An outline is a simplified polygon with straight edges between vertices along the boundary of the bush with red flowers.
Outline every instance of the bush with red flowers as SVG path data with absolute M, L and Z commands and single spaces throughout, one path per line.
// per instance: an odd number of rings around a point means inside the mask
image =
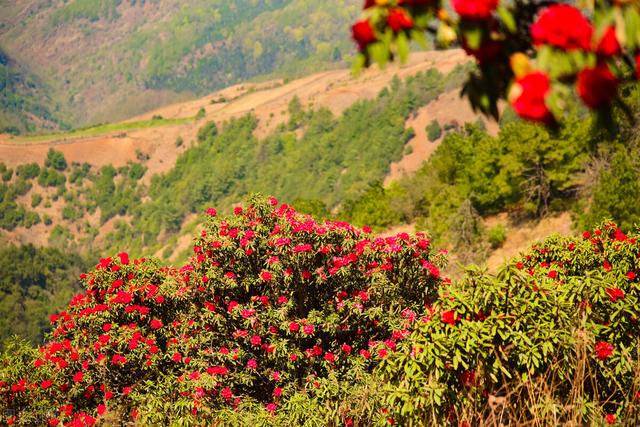
M 539 425 L 577 424 L 582 425 L 599 425 L 618 422 L 636 426 L 640 420 L 640 333 L 638 329 L 640 292 L 637 274 L 639 269 L 640 234 L 626 235 L 613 224 L 606 224 L 591 233 L 585 233 L 582 238 L 551 237 L 510 263 L 494 278 L 479 270 L 470 270 L 465 279 L 443 287 L 430 321 L 417 323 L 410 338 L 382 362 L 380 369 L 389 380 L 387 400 L 392 416 L 402 424 L 418 425 L 436 420 L 438 425 L 481 425 L 487 420 L 499 420 L 504 425 L 516 425 L 535 419 Z
M 349 384 L 352 388 L 369 377 L 374 366 L 407 337 L 409 324 L 423 315 L 436 298 L 441 277 L 429 241 L 424 235 L 376 238 L 343 222 L 319 223 L 272 199 L 254 198 L 246 208 L 236 208 L 234 217 L 219 219 L 214 211 L 209 211 L 209 220 L 196 241 L 192 261 L 180 269 L 160 267 L 154 260 L 130 259 L 126 253 L 101 259 L 95 270 L 81 277 L 87 291 L 74 297 L 65 311 L 52 315 L 53 330 L 48 341 L 31 360 L 22 360 L 14 371 L 7 361 L 0 370 L 0 410 L 12 410 L 15 425 L 32 425 L 34 419 L 49 419 L 52 425 L 89 425 L 111 419 L 132 420 L 142 424 L 198 424 L 218 421 L 226 411 L 239 411 L 249 405 L 263 406 L 265 414 L 277 413 L 288 400 L 302 394 L 314 399 L 327 395 L 326 384 Z
M 382 65 L 398 56 L 406 61 L 411 39 L 426 47 L 425 32 L 434 36 L 438 47 L 459 46 L 476 59 L 477 69 L 470 74 L 461 92 L 469 99 L 473 108 L 497 119 L 499 115 L 498 102 L 504 100 L 511 102 L 516 112 L 524 119 L 553 125 L 562 120 L 569 99 L 573 97 L 598 113 L 603 119 L 612 120 L 612 108 L 618 104 L 626 111 L 618 92 L 621 87 L 637 84 L 640 38 L 640 5 L 635 2 L 594 2 L 577 7 L 571 4 L 547 2 L 500 2 L 496 0 L 450 0 L 450 6 L 439 0 L 419 1 L 388 0 L 382 1 L 365 0 L 362 19 L 353 27 L 353 36 L 361 51 L 355 63 L 356 70 L 374 61 Z M 545 96 L 539 95 L 539 85 L 522 84 L 526 76 L 547 76 Z

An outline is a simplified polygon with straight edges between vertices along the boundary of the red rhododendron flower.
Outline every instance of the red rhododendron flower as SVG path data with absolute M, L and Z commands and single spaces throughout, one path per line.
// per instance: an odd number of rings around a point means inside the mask
M 613 345 L 607 342 L 604 342 L 600 341 L 602 342 L 597 342 L 595 348 L 597 358 L 601 360 L 604 360 L 610 357 L 613 353 L 614 349 Z
M 489 18 L 496 9 L 499 2 L 498 0 L 452 0 L 452 4 L 455 11 L 462 19 L 477 20 L 483 20 Z
M 222 397 L 226 400 L 230 400 L 231 399 L 233 395 L 231 389 L 229 388 L 223 388 L 220 393 Z
M 635 272 L 631 271 L 626 274 L 627 278 L 632 281 L 636 279 L 637 276 Z
M 182 359 L 182 355 L 180 353 L 176 352 L 175 352 L 172 357 L 172 360 L 175 362 L 180 362 Z
M 608 288 L 606 291 L 607 293 L 610 297 L 610 301 L 612 302 L 616 302 L 617 300 L 625 297 L 625 292 L 618 288 Z
M 616 94 L 618 86 L 618 80 L 611 72 L 606 64 L 600 64 L 595 67 L 583 69 L 578 75 L 577 88 L 578 95 L 588 107 L 594 109 L 609 105 Z
M 432 277 L 437 280 L 440 276 L 440 272 L 438 268 L 434 265 L 428 261 L 422 260 L 421 263 L 423 267 L 429 271 L 431 277 Z
M 303 332 L 308 335 L 310 335 L 314 333 L 315 329 L 313 325 L 305 325 L 303 328 Z
M 593 28 L 591 24 L 578 9 L 573 6 L 566 4 L 557 4 L 549 7 L 542 12 L 537 21 L 532 24 L 530 30 L 534 45 L 547 44 L 565 50 L 591 50 L 591 45 Z
M 394 32 L 398 32 L 402 30 L 411 29 L 414 24 L 413 19 L 401 8 L 395 8 L 390 10 L 387 19 L 387 24 Z
M 376 37 L 373 29 L 371 25 L 368 20 L 362 20 L 355 23 L 352 27 L 352 36 L 358 45 L 361 51 L 365 49 L 368 45 L 376 41 Z
M 257 361 L 254 359 L 249 359 L 247 363 L 247 367 L 250 369 L 256 369 L 258 365 Z
M 156 319 L 153 319 L 150 323 L 151 328 L 154 329 L 158 329 L 162 327 L 163 325 L 163 324 L 160 320 Z
M 512 101 L 512 106 L 518 115 L 523 118 L 529 120 L 546 123 L 552 121 L 552 115 L 545 102 L 547 95 L 551 88 L 548 76 L 542 72 L 536 71 L 528 74 L 516 80 L 516 91 L 521 93 Z
M 260 275 L 261 279 L 265 281 L 270 281 L 273 277 L 273 276 L 270 272 L 266 271 L 263 271 Z
M 77 383 L 82 381 L 83 379 L 83 373 L 79 371 L 73 376 L 73 381 Z
M 621 54 L 622 50 L 621 46 L 616 36 L 616 31 L 614 26 L 609 26 L 606 30 L 604 34 L 597 45 L 595 50 L 597 54 L 603 57 L 609 57 L 616 56 Z
M 121 264 L 126 265 L 130 264 L 129 263 L 129 257 L 128 253 L 124 252 L 118 254 Z
M 614 414 L 607 414 L 605 417 L 605 421 L 607 424 L 612 425 L 616 423 L 616 415 Z
M 52 386 L 53 385 L 53 381 L 49 380 L 45 380 L 41 382 L 41 387 L 42 389 L 46 389 Z
M 211 217 L 215 217 L 217 216 L 217 212 L 215 208 L 209 208 L 206 210 L 206 214 Z
M 295 322 L 291 322 L 289 325 L 289 330 L 292 332 L 297 332 L 299 329 L 299 324 Z
M 453 310 L 449 310 L 442 313 L 441 318 L 442 322 L 451 325 L 455 326 L 457 322 L 457 319 L 454 311 Z
M 283 392 L 283 389 L 280 387 L 276 387 L 273 392 L 273 395 L 277 398 L 281 397 Z

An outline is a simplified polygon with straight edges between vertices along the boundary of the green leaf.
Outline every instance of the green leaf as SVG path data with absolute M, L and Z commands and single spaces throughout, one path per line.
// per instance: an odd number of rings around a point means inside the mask
M 477 25 L 470 25 L 465 27 L 463 31 L 464 37 L 469 48 L 474 50 L 479 48 L 482 42 L 483 32 L 481 27 Z
M 370 53 L 373 60 L 381 66 L 385 66 L 389 59 L 389 50 L 387 46 L 383 43 L 378 42 L 369 46 L 368 49 Z
M 404 32 L 400 32 L 397 37 L 396 42 L 397 49 L 400 59 L 401 63 L 406 63 L 409 57 L 410 49 L 410 44 L 408 38 Z
M 517 25 L 515 19 L 510 11 L 505 7 L 501 5 L 497 9 L 497 13 L 505 25 L 509 32 L 514 33 L 517 31 Z

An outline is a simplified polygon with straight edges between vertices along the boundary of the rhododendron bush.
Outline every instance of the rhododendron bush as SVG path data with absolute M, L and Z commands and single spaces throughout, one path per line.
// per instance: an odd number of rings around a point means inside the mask
M 442 256 L 433 253 L 425 235 L 376 238 L 345 223 L 329 222 L 321 224 L 272 199 L 254 198 L 246 208 L 236 207 L 234 216 L 221 220 L 214 209 L 208 209 L 209 220 L 195 243 L 192 261 L 180 269 L 160 267 L 155 260 L 132 259 L 125 253 L 101 259 L 95 270 L 81 277 L 87 291 L 74 297 L 65 311 L 50 316 L 54 327 L 47 343 L 38 350 L 17 349 L 3 363 L 0 381 L 0 409 L 6 409 L 9 424 L 89 425 L 115 419 L 135 421 L 142 424 L 213 423 L 224 413 L 257 404 L 265 414 L 277 413 L 284 402 L 301 395 L 327 394 L 326 385 L 341 382 L 355 385 L 362 378 L 368 378 L 374 366 L 407 337 L 409 324 L 424 315 L 437 296 Z
M 586 231 L 581 238 L 551 237 L 512 262 L 493 278 L 479 270 L 471 270 L 465 279 L 442 288 L 440 298 L 434 308 L 440 315 L 417 325 L 410 338 L 379 367 L 389 380 L 387 403 L 394 417 L 404 425 L 417 425 L 437 419 L 439 424 L 477 425 L 488 419 L 504 425 L 596 425 L 609 424 L 638 425 L 640 420 L 640 334 L 638 329 L 640 288 L 640 235 L 627 236 L 613 224 L 606 224 L 591 233 Z
M 438 0 L 365 0 L 362 19 L 353 25 L 352 32 L 360 52 L 355 68 L 367 65 L 372 61 L 383 64 L 397 56 L 406 61 L 411 40 L 427 46 L 426 32 L 432 34 L 437 45 L 444 48 L 456 43 L 477 61 L 477 70 L 471 74 L 463 90 L 474 108 L 498 118 L 498 100 L 508 100 L 516 112 L 523 118 L 552 125 L 561 119 L 572 96 L 579 98 L 585 106 L 599 111 L 603 118 L 610 118 L 612 106 L 618 104 L 625 110 L 618 91 L 627 83 L 635 83 L 640 75 L 640 4 L 632 1 L 610 1 L 579 2 L 580 8 L 568 3 L 543 1 L 453 0 L 448 4 Z
M 550 237 L 507 265 L 496 277 L 474 267 L 459 281 L 440 278 L 445 256 L 433 250 L 424 234 L 377 238 L 344 222 L 318 222 L 273 199 L 255 198 L 228 218 L 220 218 L 214 209 L 207 210 L 208 221 L 194 244 L 192 261 L 181 268 L 166 268 L 149 259 L 130 259 L 126 253 L 100 260 L 94 271 L 82 276 L 86 291 L 73 298 L 67 309 L 51 316 L 53 330 L 41 348 L 10 341 L 0 359 L 0 409 L 3 423 L 14 425 L 257 425 L 476 425 L 638 424 L 640 415 L 639 317 L 637 307 L 640 296 L 640 241 L 609 223 L 578 238 Z

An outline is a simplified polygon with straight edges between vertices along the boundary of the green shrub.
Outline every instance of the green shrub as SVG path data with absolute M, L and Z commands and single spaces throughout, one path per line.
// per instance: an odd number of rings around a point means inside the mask
M 66 170 L 68 165 L 63 153 L 52 148 L 50 148 L 47 154 L 47 157 L 45 161 L 45 167 L 50 167 L 58 171 L 62 171 Z
M 12 179 L 13 175 L 13 169 L 7 169 L 3 172 L 2 173 L 2 181 L 4 182 L 8 182 Z
M 442 136 L 442 129 L 440 126 L 439 122 L 435 119 L 430 122 L 431 123 L 426 127 L 427 137 L 430 142 L 434 142 Z
M 489 229 L 487 233 L 487 237 L 490 245 L 494 249 L 501 247 L 507 239 L 507 231 L 506 227 L 502 224 L 497 224 L 497 225 Z
M 537 245 L 519 259 L 515 259 L 494 278 L 478 270 L 470 270 L 465 278 L 442 289 L 429 321 L 416 323 L 411 339 L 402 344 L 403 348 L 383 361 L 378 370 L 389 382 L 387 401 L 393 419 L 401 425 L 422 425 L 426 423 L 441 425 L 481 425 L 499 415 L 505 426 L 532 419 L 541 425 L 557 425 L 571 422 L 580 425 L 602 425 L 605 414 L 612 414 L 624 425 L 637 425 L 639 409 L 637 400 L 640 340 L 635 309 L 639 298 L 637 254 L 640 250 L 638 235 L 628 237 L 612 224 L 607 224 L 592 233 L 585 233 L 583 239 L 552 237 Z
M 39 206 L 42 201 L 43 198 L 42 197 L 39 193 L 33 193 L 31 197 L 31 207 L 34 208 Z
M 31 163 L 29 164 L 21 165 L 16 168 L 16 172 L 17 176 L 25 180 L 29 180 L 37 177 L 40 173 L 40 166 L 36 163 Z
M 202 127 L 198 130 L 197 137 L 198 142 L 202 142 L 201 143 L 217 136 L 218 132 L 217 125 L 212 121 L 207 123 Z
M 66 181 L 66 177 L 64 175 L 53 168 L 48 167 L 42 169 L 38 178 L 38 184 L 44 187 L 59 187 L 64 185 Z
M 31 211 L 27 211 L 23 220 L 23 223 L 26 228 L 30 228 L 34 225 L 41 223 L 41 219 L 37 212 Z

